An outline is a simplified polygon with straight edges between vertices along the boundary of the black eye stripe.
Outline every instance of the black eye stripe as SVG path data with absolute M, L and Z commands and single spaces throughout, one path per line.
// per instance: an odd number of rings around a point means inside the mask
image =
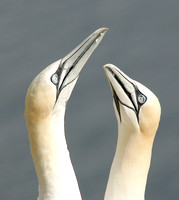
M 110 84 L 112 89 L 113 97 L 115 102 L 116 108 L 118 112 L 120 120 L 121 121 L 122 121 L 120 111 L 120 107 L 119 103 L 120 101 L 112 85 Z
M 147 97 L 141 92 L 140 91 L 137 86 L 137 85 L 132 82 L 126 78 L 123 74 L 120 73 L 120 71 L 116 70 L 119 72 L 124 79 L 125 79 L 132 84 L 135 89 L 136 97 L 137 101 L 140 106 L 144 104 L 147 100 Z M 123 85 L 124 86 L 124 84 L 121 85 L 121 82 L 114 72 L 109 68 L 109 70 L 113 75 L 118 82 L 121 86 Z M 138 97 L 141 95 L 143 95 L 145 99 L 146 100 L 142 103 L 139 102 Z M 132 102 L 132 97 L 130 93 L 125 89 L 125 87 L 123 87 L 124 90 Z M 134 106 L 136 109 L 135 105 Z
M 133 84 L 135 89 L 136 96 L 137 100 L 139 106 L 141 106 L 147 101 L 147 97 L 141 92 L 140 91 L 137 86 Z M 141 94 L 145 99 L 146 100 L 142 103 L 140 102 L 138 98 Z
M 134 108 L 137 113 L 137 109 L 136 105 L 135 105 L 130 92 L 128 92 L 128 91 L 125 87 L 125 86 L 121 80 L 120 82 L 120 80 L 115 74 L 114 77 L 118 83 L 119 83 L 123 90 L 126 94 L 130 100 L 133 105 Z M 133 86 L 135 89 L 135 85 L 134 84 L 130 82 Z M 123 77 L 127 80 L 124 76 Z
M 111 83 L 110 84 L 112 89 L 114 101 L 118 112 L 119 113 L 120 121 L 122 121 L 120 111 L 120 105 L 118 104 L 121 104 L 131 109 L 135 112 L 138 122 L 139 120 L 139 112 L 142 105 L 147 101 L 147 97 L 141 92 L 139 90 L 136 84 L 127 79 L 127 78 L 120 73 L 129 83 L 131 83 L 134 88 L 135 92 L 135 96 L 132 96 L 130 92 L 126 89 L 125 85 L 111 69 L 109 67 L 109 70 L 118 83 L 122 88 L 125 93 L 128 97 L 133 106 L 133 108 L 124 103 L 126 102 L 121 102 L 121 101 Z M 139 100 L 140 95 L 141 96 L 144 98 L 143 102 Z M 136 106 L 134 102 L 136 102 L 138 106 L 138 109 Z
M 117 110 L 120 118 L 120 121 L 122 121 L 122 118 L 120 112 L 120 104 L 124 106 L 129 108 L 130 109 L 134 111 L 137 117 L 137 121 L 138 119 L 138 111 L 131 107 L 121 101 L 116 93 L 115 89 L 113 88 L 112 83 L 111 85 L 113 96 Z

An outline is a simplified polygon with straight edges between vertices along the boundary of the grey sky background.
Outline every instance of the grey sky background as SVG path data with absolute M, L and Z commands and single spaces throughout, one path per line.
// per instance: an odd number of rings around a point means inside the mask
M 20 0 L 8 1 L 1 0 L 0 5 L 0 114 L 0 199 L 27 200 L 37 199 L 37 190 L 38 184 L 30 152 L 28 137 L 24 116 L 24 102 L 27 89 L 33 78 L 48 65 L 64 56 L 74 48 L 86 37 L 100 27 L 106 27 L 110 29 L 87 63 L 82 72 L 68 104 L 66 115 L 66 135 L 73 163 L 79 183 L 83 200 L 102 200 L 107 182 L 109 171 L 114 154 L 117 135 L 117 125 L 112 103 L 112 95 L 102 67 L 105 63 L 113 63 L 126 73 L 130 77 L 140 82 L 152 90 L 159 98 L 162 108 L 161 122 L 155 139 L 151 166 L 146 191 L 146 200 L 158 200 L 179 199 L 179 149 L 178 122 L 179 108 L 178 104 L 179 68 L 179 26 L 178 22 L 179 16 L 179 2 L 175 0 L 168 1 L 164 0 L 152 0 L 148 1 L 136 0 L 106 0 L 100 1 L 96 0 L 86 1 L 79 0 L 57 1 L 24 1 Z

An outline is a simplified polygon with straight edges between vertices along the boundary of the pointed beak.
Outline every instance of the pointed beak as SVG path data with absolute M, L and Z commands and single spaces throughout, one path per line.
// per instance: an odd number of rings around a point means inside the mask
M 134 80 L 133 80 L 125 74 L 115 66 L 111 64 L 108 64 L 104 66 L 104 69 L 108 80 L 110 84 L 113 95 L 114 101 L 116 105 L 117 109 L 120 109 L 119 108 L 119 104 L 120 104 L 127 107 L 135 112 L 138 118 L 138 113 L 141 105 L 146 102 L 146 97 L 139 91 L 136 85 Z M 140 97 L 145 98 L 143 102 L 140 103 Z M 119 114 L 120 116 L 120 111 L 118 110 Z
M 89 36 L 72 51 L 62 59 L 61 58 L 60 64 L 56 73 L 57 74 L 59 78 L 57 79 L 59 80 L 58 85 L 58 92 L 59 92 L 67 85 L 73 81 L 79 76 L 80 72 L 87 61 L 93 52 L 99 44 L 101 41 L 106 32 L 107 32 L 108 28 L 100 28 L 94 32 Z

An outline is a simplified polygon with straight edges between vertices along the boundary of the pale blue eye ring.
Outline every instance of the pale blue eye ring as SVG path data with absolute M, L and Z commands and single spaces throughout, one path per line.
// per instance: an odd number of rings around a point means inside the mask
M 146 98 L 143 94 L 139 94 L 138 97 L 138 101 L 141 105 L 142 104 L 146 102 Z
M 57 84 L 59 82 L 59 78 L 57 74 L 53 74 L 51 78 L 52 83 Z

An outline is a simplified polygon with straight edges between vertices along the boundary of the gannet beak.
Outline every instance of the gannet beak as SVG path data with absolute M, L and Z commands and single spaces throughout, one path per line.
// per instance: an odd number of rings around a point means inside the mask
M 106 32 L 107 32 L 108 28 L 100 28 L 94 32 L 89 36 L 79 45 L 72 51 L 66 56 L 62 59 L 61 58 L 59 66 L 55 74 L 56 75 L 58 75 L 58 93 L 67 85 L 73 81 L 78 77 L 80 72 L 92 53 L 99 44 L 101 41 Z
M 107 77 L 110 84 L 113 95 L 114 101 L 119 114 L 120 116 L 119 104 L 120 104 L 127 107 L 135 112 L 137 118 L 138 120 L 138 116 L 139 112 L 141 106 L 146 102 L 147 98 L 145 95 L 140 92 L 134 80 L 133 80 L 125 74 L 115 66 L 111 64 L 108 64 L 104 66 L 104 69 Z

